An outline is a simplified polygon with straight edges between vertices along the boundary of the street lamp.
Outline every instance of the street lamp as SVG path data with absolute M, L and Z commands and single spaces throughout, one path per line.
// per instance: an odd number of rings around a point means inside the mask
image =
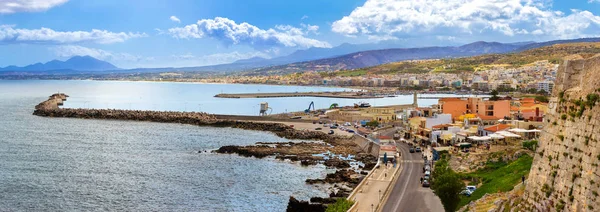
M 379 190 L 379 200 L 381 200 L 381 190 Z
M 371 204 L 372 210 L 372 212 L 374 212 L 374 204 Z

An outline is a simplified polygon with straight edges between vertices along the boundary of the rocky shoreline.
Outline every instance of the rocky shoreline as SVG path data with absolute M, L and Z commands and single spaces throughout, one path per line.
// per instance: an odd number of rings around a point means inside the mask
M 36 106 L 33 115 L 45 117 L 55 117 L 93 119 L 139 121 L 186 124 L 200 126 L 225 127 L 272 132 L 281 138 L 307 140 L 315 140 L 320 142 L 259 143 L 249 146 L 224 146 L 213 152 L 224 154 L 237 154 L 241 156 L 261 158 L 271 156 L 281 160 L 299 161 L 304 166 L 322 164 L 329 168 L 334 168 L 337 172 L 329 174 L 323 179 L 306 179 L 307 184 L 328 184 L 333 187 L 329 198 L 312 197 L 310 201 L 299 201 L 292 197 L 288 203 L 288 211 L 324 211 L 327 204 L 334 202 L 336 198 L 347 197 L 358 184 L 366 174 L 366 170 L 370 170 L 375 164 L 376 157 L 363 153 L 361 149 L 349 139 L 314 131 L 300 131 L 282 123 L 242 121 L 236 120 L 219 119 L 214 115 L 206 113 L 190 112 L 156 111 L 105 109 L 75 109 L 58 107 L 67 99 L 68 95 L 58 93 L 51 96 L 45 101 Z M 362 162 L 360 167 L 351 167 L 350 162 Z M 346 157 L 350 155 L 356 156 L 351 160 L 343 160 L 340 156 Z

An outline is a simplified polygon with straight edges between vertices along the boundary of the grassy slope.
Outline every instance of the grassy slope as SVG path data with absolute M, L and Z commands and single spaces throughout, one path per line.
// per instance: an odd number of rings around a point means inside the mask
M 561 44 L 529 50 L 517 53 L 501 54 L 494 54 L 471 57 L 435 60 L 427 60 L 419 62 L 398 62 L 385 64 L 377 66 L 364 68 L 354 70 L 338 71 L 331 75 L 344 76 L 350 75 L 352 76 L 374 74 L 414 73 L 425 73 L 431 71 L 445 73 L 451 73 L 470 72 L 486 68 L 490 66 L 501 65 L 511 67 L 517 67 L 532 63 L 536 61 L 544 60 L 548 60 L 557 64 L 563 57 L 574 54 L 582 54 L 585 58 L 600 53 L 600 43 L 572 43 L 570 44 Z
M 471 201 L 479 199 L 487 193 L 493 193 L 510 191 L 521 181 L 521 177 L 527 175 L 530 171 L 533 159 L 530 155 L 523 155 L 518 159 L 508 164 L 500 162 L 498 163 L 489 163 L 486 168 L 474 172 L 463 174 L 464 178 L 479 178 L 484 183 L 469 197 L 462 197 L 459 207 L 461 207 L 467 204 Z

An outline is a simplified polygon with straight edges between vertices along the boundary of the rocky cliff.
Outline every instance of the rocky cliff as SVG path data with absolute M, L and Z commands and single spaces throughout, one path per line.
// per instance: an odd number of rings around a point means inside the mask
M 565 58 L 559 69 L 551 101 L 549 107 L 551 111 L 546 116 L 546 122 L 528 179 L 522 201 L 515 201 L 513 211 L 600 211 L 600 198 L 598 194 L 600 190 L 600 135 L 600 55 L 587 58 L 578 55 Z

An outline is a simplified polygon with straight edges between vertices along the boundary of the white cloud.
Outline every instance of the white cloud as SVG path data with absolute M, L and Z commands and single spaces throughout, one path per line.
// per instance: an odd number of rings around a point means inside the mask
M 588 0 L 588 3 L 600 3 L 600 0 Z
M 304 14 L 301 18 L 301 20 L 304 20 L 309 18 L 309 16 L 305 15 Z
M 91 48 L 75 45 L 63 45 L 59 46 L 51 47 L 49 48 L 59 57 L 65 58 L 69 58 L 75 56 L 90 56 L 102 60 L 113 62 L 125 61 L 128 62 L 137 62 L 146 60 L 152 60 L 152 58 L 148 58 L 134 55 L 127 53 L 118 53 L 107 51 L 100 49 Z
M 216 39 L 221 41 L 228 45 L 237 44 L 242 44 L 251 46 L 256 49 L 267 49 L 273 47 L 321 47 L 328 48 L 332 47 L 329 43 L 305 37 L 303 31 L 297 28 L 287 25 L 281 25 L 265 30 L 244 22 L 239 24 L 234 21 L 227 18 L 217 17 L 214 19 L 204 19 L 200 20 L 195 24 L 191 24 L 184 27 L 173 28 L 169 29 L 169 33 L 175 38 L 186 39 L 194 38 L 196 39 L 208 37 Z
M 53 7 L 58 6 L 68 1 L 69 0 L 0 0 L 0 14 L 8 14 L 20 12 L 34 12 L 45 11 Z
M 31 43 L 54 44 L 67 44 L 87 42 L 105 44 L 123 42 L 129 39 L 142 37 L 146 37 L 147 35 L 143 33 L 110 32 L 105 30 L 94 29 L 90 31 L 55 31 L 49 28 L 31 29 L 17 29 L 9 25 L 0 25 L 0 43 Z
M 174 22 L 181 23 L 180 19 L 175 16 L 170 16 L 170 20 Z
M 431 35 L 440 32 L 450 33 L 454 36 L 459 34 L 470 35 L 477 33 L 494 33 L 510 37 L 518 35 L 540 35 L 558 38 L 572 38 L 588 36 L 594 36 L 595 29 L 600 28 L 600 17 L 595 15 L 588 11 L 572 10 L 568 16 L 559 11 L 551 10 L 547 0 L 421 0 L 417 1 L 411 0 L 367 0 L 364 5 L 356 8 L 348 15 L 332 23 L 332 31 L 338 33 L 350 36 L 366 35 L 375 38 L 387 37 Z

